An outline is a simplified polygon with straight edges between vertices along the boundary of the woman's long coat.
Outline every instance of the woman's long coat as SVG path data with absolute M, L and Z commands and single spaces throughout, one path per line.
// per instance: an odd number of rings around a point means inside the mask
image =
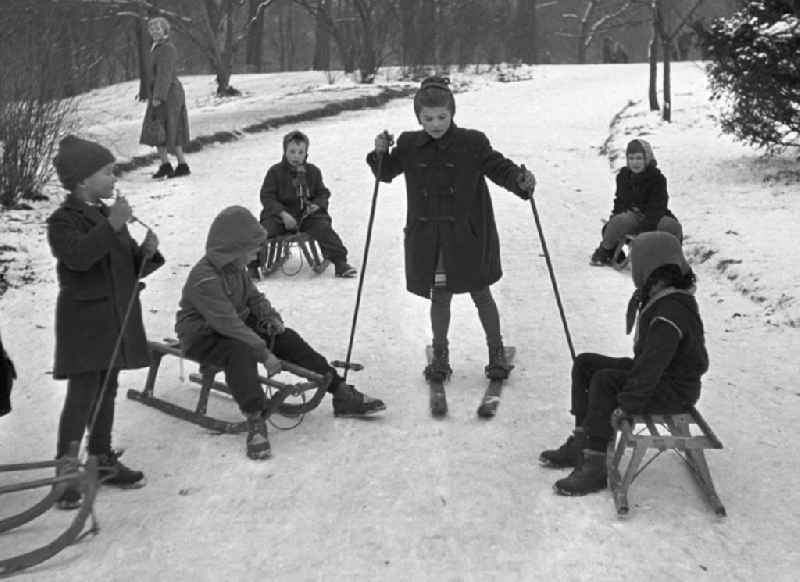
M 132 294 L 138 285 L 137 278 L 143 258 L 141 249 L 125 227 L 116 233 L 106 218 L 107 208 L 87 204 L 70 195 L 48 220 L 48 237 L 52 252 L 57 260 L 57 275 L 60 288 L 56 308 L 55 328 L 56 340 L 53 377 L 62 379 L 74 374 L 107 369 Z M 114 368 L 129 369 L 149 366 L 150 360 L 142 319 L 140 302 L 137 296 L 123 335 L 120 351 Z M 145 265 L 142 273 L 144 277 L 164 264 L 164 257 L 157 252 Z
M 190 142 L 188 116 L 185 100 L 184 89 L 177 76 L 177 52 L 175 47 L 169 40 L 154 44 L 151 51 L 152 69 L 152 75 L 149 89 L 148 102 L 139 143 L 144 145 L 155 146 L 166 146 L 171 153 L 175 153 L 175 146 L 184 147 Z M 154 138 L 153 132 L 147 130 L 146 121 L 150 118 L 155 118 L 163 122 L 165 127 L 166 141 L 160 141 Z M 154 98 L 160 100 L 161 104 L 155 108 L 151 103 Z
M 498 281 L 502 275 L 499 240 L 491 201 L 485 177 L 522 198 L 530 196 L 516 182 L 522 171 L 514 163 L 492 148 L 486 136 L 479 131 L 463 129 L 452 125 L 447 133 L 436 141 L 424 131 L 406 132 L 399 136 L 396 147 L 382 158 L 379 178 L 387 183 L 400 173 L 405 173 L 407 192 L 407 215 L 405 229 L 405 262 L 407 289 L 414 294 L 429 298 L 440 251 L 447 276 L 447 288 L 456 293 L 474 291 Z M 378 159 L 373 151 L 366 157 L 375 175 L 378 171 Z

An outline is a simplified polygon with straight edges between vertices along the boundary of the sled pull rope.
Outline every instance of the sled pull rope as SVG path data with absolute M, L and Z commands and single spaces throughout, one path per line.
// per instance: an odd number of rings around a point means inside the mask
M 549 274 L 555 298 L 560 316 L 570 354 L 572 361 L 576 356 L 566 317 L 549 253 L 535 202 L 533 189 L 530 189 L 530 199 L 529 199 L 539 237 Z M 523 172 L 526 168 L 522 165 Z

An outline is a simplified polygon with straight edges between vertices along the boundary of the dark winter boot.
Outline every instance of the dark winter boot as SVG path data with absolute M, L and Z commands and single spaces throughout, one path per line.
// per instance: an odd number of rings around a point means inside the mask
M 144 474 L 140 471 L 131 469 L 124 465 L 119 459 L 122 453 L 112 450 L 105 453 L 97 455 L 98 463 L 98 471 L 101 483 L 116 486 L 122 488 L 137 488 L 144 485 Z
M 449 363 L 449 350 L 447 345 L 443 345 L 433 344 L 433 356 L 431 362 L 425 367 L 424 374 L 426 379 L 435 382 L 444 382 L 452 373 L 452 369 Z
M 558 494 L 569 496 L 579 496 L 605 489 L 607 484 L 606 454 L 596 450 L 585 449 L 582 454 L 583 458 L 580 466 L 574 469 L 568 477 L 556 481 L 554 488 Z
M 174 171 L 171 175 L 167 176 L 169 178 L 174 178 L 189 175 L 191 174 L 189 167 L 186 163 L 179 163 L 176 167 Z
M 385 404 L 379 399 L 370 397 L 358 391 L 351 385 L 342 382 L 333 393 L 333 403 L 334 415 L 337 417 L 362 417 L 369 416 L 386 409 Z
M 82 502 L 82 493 L 77 485 L 70 483 L 63 492 L 61 496 L 56 501 L 56 507 L 65 510 L 70 510 L 79 508 Z M 75 474 L 77 471 L 77 459 L 73 457 L 70 463 L 58 465 L 56 475 L 58 477 L 72 473 Z M 63 460 L 70 457 L 62 457 Z
M 595 250 L 592 255 L 590 259 L 590 264 L 593 266 L 607 266 L 611 264 L 613 252 L 613 249 L 607 249 L 600 245 Z
M 511 370 L 513 370 L 514 365 L 508 363 L 505 353 L 505 349 L 502 343 L 495 345 L 489 345 L 489 363 L 485 368 L 485 374 L 487 378 L 494 380 L 503 380 L 508 378 Z
M 542 465 L 547 467 L 556 468 L 578 467 L 581 463 L 582 457 L 582 451 L 585 441 L 585 431 L 581 428 L 576 428 L 573 434 L 567 438 L 566 442 L 557 449 L 543 451 L 539 456 L 539 460 Z
M 335 263 L 335 277 L 342 278 L 354 278 L 357 274 L 357 270 L 345 261 L 342 261 Z
M 152 178 L 156 179 L 165 178 L 163 177 L 169 178 L 174 175 L 174 171 L 171 163 L 167 162 L 160 165 L 156 173 L 152 174 Z
M 248 430 L 246 440 L 246 453 L 247 457 L 253 460 L 263 460 L 271 457 L 271 447 L 268 438 L 268 433 L 265 419 L 261 411 L 253 413 L 247 413 L 246 418 L 247 426 Z

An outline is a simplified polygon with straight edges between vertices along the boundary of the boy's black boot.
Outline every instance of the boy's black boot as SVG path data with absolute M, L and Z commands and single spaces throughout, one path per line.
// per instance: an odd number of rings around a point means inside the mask
M 579 496 L 605 489 L 607 484 L 606 454 L 596 450 L 585 449 L 582 454 L 583 458 L 580 465 L 572 471 L 568 477 L 556 481 L 554 488 L 558 494 L 569 496 Z
M 503 380 L 508 378 L 511 371 L 514 367 L 514 364 L 509 364 L 506 358 L 504 345 L 501 343 L 495 345 L 493 344 L 488 346 L 489 356 L 489 363 L 485 368 L 485 373 L 486 377 L 492 380 Z
M 354 278 L 357 274 L 357 270 L 345 261 L 340 261 L 335 263 L 334 267 L 335 269 L 335 277 L 344 278 Z
M 561 445 L 558 449 L 546 450 L 541 453 L 539 457 L 540 463 L 544 466 L 554 468 L 578 467 L 581 463 L 582 457 L 582 451 L 585 441 L 585 431 L 581 428 L 576 428 L 573 434 L 568 437 L 565 443 Z
M 611 264 L 613 249 L 608 249 L 604 248 L 601 243 L 595 250 L 592 255 L 590 259 L 590 264 L 594 266 L 606 266 Z
M 82 493 L 77 485 L 70 483 L 63 492 L 61 496 L 56 501 L 56 507 L 65 510 L 70 510 L 80 508 L 82 501 Z M 58 477 L 72 473 L 77 473 L 77 460 L 73 456 L 72 461 L 64 464 L 57 465 L 56 476 Z M 60 461 L 69 458 L 65 456 L 60 458 Z
M 152 178 L 159 179 L 164 177 L 169 178 L 174 175 L 174 171 L 171 163 L 167 162 L 160 165 L 156 173 L 152 174 Z
M 351 385 L 341 382 L 337 388 L 333 391 L 333 403 L 334 415 L 338 417 L 363 417 L 371 415 L 386 409 L 385 404 L 379 399 L 370 397 L 358 391 Z
M 166 177 L 170 178 L 174 178 L 189 175 L 191 174 L 189 166 L 185 163 L 179 163 L 175 168 L 173 173 Z
M 271 457 L 271 446 L 268 439 L 268 432 L 265 419 L 262 412 L 258 411 L 253 413 L 247 413 L 246 418 L 248 431 L 246 439 L 246 453 L 247 457 L 253 460 L 262 460 Z
M 137 488 L 144 485 L 144 474 L 140 471 L 130 469 L 119 460 L 121 453 L 110 449 L 108 452 L 97 455 L 98 463 L 98 470 L 101 483 L 116 486 L 122 488 Z
M 439 382 L 444 382 L 452 373 L 452 369 L 449 363 L 449 350 L 447 344 L 438 344 L 434 343 L 432 347 L 433 349 L 433 356 L 431 362 L 425 367 L 424 372 L 425 378 L 430 381 Z

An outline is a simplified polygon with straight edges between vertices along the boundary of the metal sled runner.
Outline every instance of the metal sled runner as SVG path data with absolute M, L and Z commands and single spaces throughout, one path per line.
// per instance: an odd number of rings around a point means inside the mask
M 4 534 L 41 516 L 54 506 L 67 488 L 72 486 L 80 489 L 82 496 L 82 503 L 69 527 L 50 543 L 18 555 L 7 558 L 0 559 L 0 578 L 38 564 L 50 558 L 88 533 L 96 533 L 99 529 L 94 517 L 93 506 L 98 487 L 98 471 L 96 457 L 91 457 L 84 463 L 80 463 L 77 456 L 78 443 L 73 443 L 68 454 L 56 460 L 27 463 L 0 465 L 0 472 L 9 472 L 51 468 L 57 468 L 57 477 L 45 478 L 0 487 L 0 498 L 5 494 L 38 488 L 51 487 L 50 491 L 39 501 L 29 508 L 0 520 L 0 534 Z M 93 525 L 84 533 L 85 522 L 91 516 Z
M 322 259 L 316 240 L 307 233 L 299 232 L 281 235 L 268 239 L 258 254 L 259 272 L 259 277 L 266 277 L 283 267 L 289 256 L 293 245 L 298 248 L 305 260 L 315 273 L 321 273 L 330 265 L 327 260 Z M 302 269 L 302 257 L 300 265 L 296 272 L 287 274 L 294 275 Z
M 171 339 L 164 342 L 148 341 L 151 357 L 151 364 L 144 389 L 140 391 L 131 389 L 126 393 L 129 398 L 158 409 L 170 415 L 196 424 L 215 432 L 224 433 L 237 433 L 246 431 L 246 421 L 235 422 L 218 419 L 207 415 L 208 401 L 212 389 L 230 395 L 230 389 L 225 383 L 214 380 L 221 369 L 199 362 L 199 373 L 189 374 L 189 380 L 201 386 L 197 404 L 193 410 L 154 396 L 155 383 L 162 358 L 167 355 L 185 358 L 178 341 Z M 324 397 L 331 379 L 329 375 L 322 375 L 282 360 L 282 369 L 307 380 L 296 384 L 289 384 L 261 376 L 259 380 L 271 393 L 267 400 L 267 417 L 276 412 L 282 416 L 295 417 L 302 415 L 316 408 Z M 285 402 L 286 398 L 293 397 L 302 397 L 302 402 L 297 404 Z M 314 392 L 310 398 L 305 398 L 306 392 Z
M 725 517 L 726 511 L 716 492 L 703 449 L 722 449 L 723 445 L 700 414 L 694 407 L 687 412 L 679 414 L 652 414 L 635 416 L 632 422 L 627 419 L 622 420 L 614 439 L 610 442 L 607 455 L 607 467 L 609 486 L 612 492 L 618 515 L 625 515 L 629 513 L 628 491 L 633 480 L 657 457 L 663 452 L 670 449 L 675 450 L 690 470 L 712 508 L 718 516 Z M 620 463 L 627 448 L 633 449 L 630 461 L 623 475 L 620 470 Z M 640 469 L 639 467 L 648 449 L 659 449 Z M 691 431 L 692 426 L 696 427 L 701 433 L 693 435 Z M 638 433 L 634 432 L 637 424 L 645 427 Z M 665 434 L 658 431 L 660 425 Z

